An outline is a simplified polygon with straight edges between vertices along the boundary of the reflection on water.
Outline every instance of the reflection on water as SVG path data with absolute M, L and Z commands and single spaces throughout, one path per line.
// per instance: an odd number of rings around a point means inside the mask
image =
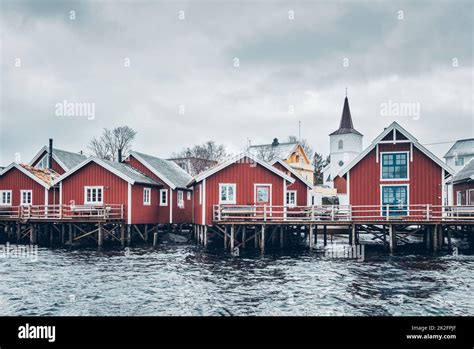
M 158 249 L 138 248 L 100 252 L 90 250 L 70 251 L 39 248 L 37 262 L 28 259 L 0 258 L 0 315 L 266 315 L 474 315 L 474 295 L 472 289 L 474 282 L 474 256 L 420 256 L 413 254 L 392 256 L 370 250 L 363 263 L 352 260 L 327 259 L 322 252 L 292 251 L 262 255 L 247 253 L 237 257 L 206 251 L 195 245 L 162 245 Z

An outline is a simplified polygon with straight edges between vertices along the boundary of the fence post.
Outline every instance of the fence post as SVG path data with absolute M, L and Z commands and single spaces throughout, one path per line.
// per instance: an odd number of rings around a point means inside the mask
M 386 218 L 387 222 L 389 220 L 390 212 L 390 206 L 388 203 L 386 206 Z
M 428 222 L 430 219 L 430 204 L 427 204 L 426 207 L 426 215 Z
M 263 206 L 264 212 L 264 221 L 268 220 L 266 218 L 266 205 Z
M 221 205 L 216 206 L 218 207 L 218 221 L 221 221 L 222 216 L 221 212 L 222 208 Z
M 314 221 L 315 219 L 315 214 L 314 205 L 312 205 L 311 208 L 311 220 Z
M 334 205 L 331 205 L 331 219 L 333 222 L 335 218 L 334 209 Z
M 352 205 L 350 205 L 348 206 L 349 210 L 349 220 L 352 220 Z

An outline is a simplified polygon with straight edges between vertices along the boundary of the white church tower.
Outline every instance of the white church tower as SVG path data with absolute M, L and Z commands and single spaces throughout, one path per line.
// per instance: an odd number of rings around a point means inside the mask
M 339 128 L 330 134 L 330 164 L 324 168 L 324 184 L 333 187 L 333 181 L 337 174 L 357 156 L 362 150 L 363 135 L 354 128 L 351 115 L 347 96 L 346 95 L 344 102 L 343 110 Z

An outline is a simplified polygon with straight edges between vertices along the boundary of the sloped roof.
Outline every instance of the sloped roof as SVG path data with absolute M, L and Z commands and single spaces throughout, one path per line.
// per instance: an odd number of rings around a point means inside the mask
M 299 143 L 297 142 L 288 142 L 284 143 L 278 143 L 277 145 L 269 144 L 253 145 L 248 148 L 248 152 L 258 157 L 260 151 L 271 152 L 278 158 L 284 160 L 288 159 L 290 155 L 294 152 Z
M 193 178 L 188 173 L 177 164 L 173 161 L 155 157 L 150 155 L 134 151 L 131 151 L 130 154 L 138 160 L 151 171 L 156 175 L 164 182 L 173 189 L 178 188 L 182 188 L 187 189 L 186 184 Z
M 474 154 L 474 138 L 469 138 L 471 139 L 467 139 L 457 140 L 444 156 L 444 158 L 447 158 L 457 156 L 471 155 Z
M 333 135 L 347 134 L 351 133 L 356 134 L 362 136 L 362 134 L 356 130 L 354 128 L 353 124 L 350 110 L 347 96 L 346 95 L 344 102 L 343 110 L 338 130 L 335 131 L 330 134 L 330 136 Z
M 87 158 L 85 155 L 55 148 L 53 148 L 53 159 L 66 171 L 70 170 L 79 164 Z M 33 165 L 36 161 L 45 155 L 48 151 L 48 147 L 44 146 L 35 156 L 30 162 L 29 165 Z
M 312 189 L 313 187 L 314 186 L 310 183 L 303 177 L 293 168 L 288 164 L 282 160 L 280 159 L 276 159 L 271 162 L 271 165 L 275 165 L 275 163 L 279 163 L 281 165 L 307 186 Z
M 471 159 L 464 167 L 460 169 L 458 173 L 454 175 L 453 179 L 453 183 L 457 183 L 467 181 L 474 180 L 474 159 Z
M 38 169 L 26 164 L 20 164 L 13 162 L 8 166 L 0 171 L 0 176 L 2 176 L 13 168 L 17 169 L 24 174 L 44 187 L 48 189 L 54 184 L 54 180 L 58 178 L 59 174 L 53 170 L 45 169 Z
M 103 167 L 116 175 L 126 181 L 133 185 L 137 183 L 141 184 L 156 185 L 161 185 L 161 183 L 147 176 L 141 172 L 129 165 L 128 164 L 115 162 L 101 159 L 94 157 L 89 157 L 81 163 L 69 171 L 65 173 L 56 179 L 53 183 L 53 185 L 63 180 L 83 167 L 91 162 L 93 162 Z
M 394 121 L 378 136 L 374 140 L 369 146 L 356 157 L 345 167 L 338 173 L 338 176 L 342 177 L 352 168 L 376 147 L 376 146 L 386 135 L 395 130 L 399 131 L 399 132 L 414 144 L 412 145 L 418 149 L 441 167 L 450 174 L 454 174 L 454 170 L 450 167 L 444 162 L 418 142 L 418 141 L 415 137 L 396 122 Z
M 226 160 L 194 177 L 187 185 L 189 187 L 195 183 L 199 182 L 208 177 L 233 164 L 237 163 L 246 157 L 252 161 L 271 171 L 272 172 L 290 182 L 290 183 L 294 183 L 295 179 L 279 170 L 275 167 L 248 152 L 244 152 L 236 156 L 231 157 Z

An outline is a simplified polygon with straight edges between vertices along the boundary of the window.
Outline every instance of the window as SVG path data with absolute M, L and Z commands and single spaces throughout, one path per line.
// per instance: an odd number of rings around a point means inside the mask
M 408 179 L 408 153 L 382 153 L 382 179 L 394 180 L 395 179 Z
M 1 191 L 0 192 L 0 205 L 11 205 L 12 190 L 3 190 Z
M 21 202 L 19 203 L 22 205 L 31 205 L 32 203 L 32 190 L 21 190 L 20 193 Z
M 166 189 L 160 189 L 160 206 L 168 206 L 168 190 Z
M 35 167 L 38 168 L 48 168 L 49 164 L 49 155 L 47 154 L 42 157 L 40 161 L 39 160 Z
M 147 206 L 151 205 L 151 188 L 144 188 L 143 193 L 143 204 Z
M 297 191 L 295 190 L 288 190 L 286 194 L 286 204 L 289 206 L 296 206 L 297 202 Z
M 84 203 L 87 204 L 102 204 L 103 202 L 103 187 L 101 186 L 88 186 L 86 187 L 85 188 L 85 198 Z
M 187 199 L 188 201 L 191 200 L 191 192 L 189 191 L 187 191 Z
M 270 201 L 270 186 L 268 185 L 257 185 L 256 188 L 256 203 L 269 203 Z
M 382 186 L 382 212 L 385 217 L 387 214 L 387 205 L 389 212 L 389 216 L 402 216 L 407 215 L 408 207 L 408 186 L 405 185 L 401 186 Z
M 464 159 L 465 158 L 461 157 L 456 156 L 455 159 L 455 166 L 464 166 Z
M 456 204 L 457 206 L 461 206 L 462 204 L 462 193 L 461 191 L 457 191 L 456 195 L 457 199 L 456 200 Z
M 236 189 L 236 184 L 219 184 L 219 194 L 220 192 L 219 199 L 219 203 L 226 204 L 235 204 L 236 202 L 236 193 L 235 195 Z
M 183 191 L 178 191 L 177 194 L 177 206 L 180 208 L 184 208 L 184 195 Z
M 338 149 L 341 150 L 343 149 L 343 140 L 339 140 L 338 143 Z

